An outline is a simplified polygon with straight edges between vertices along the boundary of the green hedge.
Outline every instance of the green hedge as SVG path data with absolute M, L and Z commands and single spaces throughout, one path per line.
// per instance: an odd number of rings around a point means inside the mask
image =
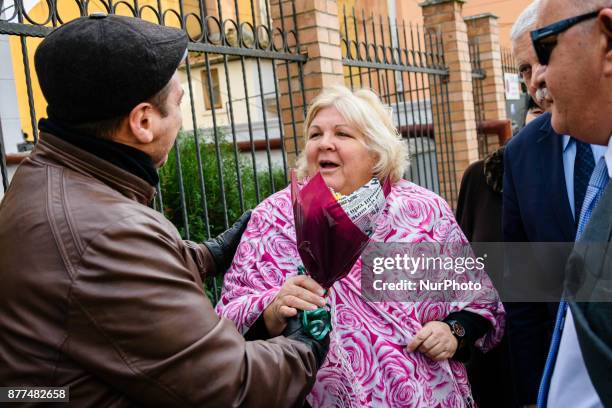
M 192 133 L 180 132 L 177 141 L 179 151 L 190 240 L 201 243 L 208 238 L 197 157 L 195 139 Z M 211 136 L 206 137 L 198 136 L 203 171 L 210 236 L 214 237 L 225 230 L 224 207 L 221 193 L 216 148 Z M 255 208 L 257 204 L 275 191 L 283 189 L 288 184 L 283 167 L 273 167 L 271 171 L 274 189 L 270 186 L 270 171 L 258 172 L 254 174 L 251 156 L 238 154 L 238 167 L 241 177 L 244 210 Z M 184 239 L 187 235 L 184 224 L 176 160 L 175 147 L 169 154 L 167 164 L 159 171 L 164 213 L 178 229 Z M 234 148 L 222 132 L 218 130 L 225 199 L 230 226 L 242 213 Z M 212 284 L 207 284 L 204 289 L 214 305 L 217 300 L 212 290 Z M 223 280 L 223 276 L 217 276 L 215 280 L 220 291 Z M 255 175 L 259 185 L 259 201 L 256 192 Z
M 202 193 L 197 160 L 195 138 L 191 132 L 180 132 L 177 141 L 180 157 L 190 239 L 199 243 L 208 238 L 205 219 L 205 213 L 202 203 Z M 213 237 L 225 230 L 224 209 L 221 192 L 216 147 L 212 140 L 212 135 L 204 137 L 199 136 L 200 154 L 202 163 L 210 232 Z M 258 201 L 251 155 L 238 155 L 238 167 L 241 177 L 244 210 L 251 209 L 272 193 L 286 187 L 287 183 L 285 172 L 282 166 L 273 167 L 271 172 L 275 190 L 270 186 L 270 174 L 268 170 L 256 173 L 260 192 Z M 218 129 L 219 147 L 222 164 L 223 181 L 228 219 L 230 226 L 242 213 L 240 199 L 236 161 L 233 144 L 229 142 L 223 132 Z M 169 154 L 168 162 L 160 171 L 161 190 L 165 214 L 178 229 L 183 237 L 187 237 L 183 219 L 175 151 L 174 147 Z

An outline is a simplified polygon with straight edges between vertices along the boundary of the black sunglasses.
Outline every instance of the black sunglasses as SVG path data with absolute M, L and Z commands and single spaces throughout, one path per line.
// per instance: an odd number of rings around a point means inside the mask
M 530 32 L 533 45 L 540 64 L 543 65 L 548 65 L 552 53 L 557 43 L 557 36 L 564 31 L 581 22 L 597 17 L 600 11 L 596 11 L 562 20 L 539 29 Z

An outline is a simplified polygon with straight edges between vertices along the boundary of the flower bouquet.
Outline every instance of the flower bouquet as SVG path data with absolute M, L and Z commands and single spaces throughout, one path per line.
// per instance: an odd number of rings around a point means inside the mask
M 304 267 L 298 269 L 300 273 L 306 273 L 327 290 L 336 282 L 347 275 L 366 247 L 376 227 L 376 222 L 386 203 L 386 198 L 391 188 L 388 178 L 382 186 L 378 179 L 374 178 L 352 193 L 344 196 L 335 192 L 328 187 L 320 173 L 311 178 L 300 191 L 294 172 L 291 176 L 291 192 L 298 251 Z M 331 328 L 329 311 L 323 308 L 312 311 L 301 311 L 304 326 L 314 338 L 324 338 Z

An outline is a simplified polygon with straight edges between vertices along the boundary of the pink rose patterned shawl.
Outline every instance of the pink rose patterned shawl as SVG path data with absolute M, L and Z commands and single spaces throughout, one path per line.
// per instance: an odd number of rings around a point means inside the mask
M 493 329 L 475 344 L 486 351 L 499 342 L 503 333 L 504 311 L 494 289 L 483 290 L 483 296 L 470 303 L 430 302 L 392 302 L 376 303 L 366 302 L 361 296 L 361 258 L 345 278 L 335 283 L 329 292 L 328 303 L 332 305 L 332 333 L 329 353 L 317 376 L 317 380 L 308 398 L 309 403 L 314 407 L 464 407 L 472 398 L 464 364 L 452 360 L 436 362 L 419 352 L 407 353 L 405 346 L 410 339 L 405 338 L 406 333 L 412 336 L 427 322 L 444 319 L 450 312 L 463 309 L 480 314 L 491 322 Z M 288 188 L 269 197 L 255 209 L 239 246 L 231 267 L 226 274 L 222 296 L 216 308 L 219 314 L 234 321 L 241 332 L 245 334 L 271 302 L 287 277 L 295 275 L 301 262 L 297 250 L 290 192 Z M 394 184 L 372 239 L 376 242 L 466 242 L 448 204 L 437 195 L 408 181 L 401 180 Z M 484 279 L 485 284 L 492 285 L 488 279 Z

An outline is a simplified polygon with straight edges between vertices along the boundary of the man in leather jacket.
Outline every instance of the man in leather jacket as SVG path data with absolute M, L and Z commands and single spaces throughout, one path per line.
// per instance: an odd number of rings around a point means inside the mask
M 264 341 L 245 341 L 232 322 L 217 317 L 201 283 L 207 275 L 222 273 L 229 265 L 248 219 L 248 215 L 219 237 L 202 244 L 183 240 L 174 226 L 164 216 L 149 207 L 158 181 L 156 169 L 163 164 L 182 124 L 180 106 L 183 92 L 175 73 L 186 52 L 188 39 L 183 31 L 151 24 L 139 19 L 98 14 L 68 22 L 47 36 L 36 51 L 35 64 L 40 84 L 48 104 L 48 119 L 40 120 L 41 139 L 30 157 L 20 166 L 0 206 L 0 386 L 69 387 L 70 402 L 77 406 L 301 406 L 312 385 L 327 350 L 328 338 L 320 343 L 305 335 L 298 320 L 291 322 L 284 335 Z

